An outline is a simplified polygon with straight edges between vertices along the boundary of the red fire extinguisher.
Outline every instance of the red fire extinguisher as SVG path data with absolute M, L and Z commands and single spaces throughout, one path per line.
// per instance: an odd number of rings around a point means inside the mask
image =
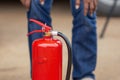
M 71 64 L 71 46 L 69 40 L 61 33 L 56 31 L 52 31 L 51 27 L 48 26 L 39 21 L 34 19 L 30 19 L 30 21 L 35 23 L 39 25 L 44 29 L 40 30 L 36 30 L 29 33 L 28 32 L 28 36 L 33 34 L 36 33 L 40 32 L 44 33 L 44 34 L 43 38 L 37 39 L 33 42 L 32 47 L 32 80 L 62 80 L 62 44 L 60 40 L 52 38 L 54 37 L 52 36 L 59 36 L 63 38 L 66 43 L 68 51 L 68 62 L 66 78 L 65 80 L 70 80 L 71 66 L 72 62 Z

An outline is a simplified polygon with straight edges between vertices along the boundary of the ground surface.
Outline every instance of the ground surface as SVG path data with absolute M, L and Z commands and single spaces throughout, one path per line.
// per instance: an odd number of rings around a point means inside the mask
M 12 6 L 10 6 L 0 5 L 0 48 L 0 80 L 30 80 L 29 71 L 29 57 L 27 43 L 27 39 L 26 35 L 27 31 L 25 12 L 25 10 L 19 6 L 10 5 Z M 98 61 L 96 71 L 95 70 L 96 76 L 96 80 L 120 80 L 120 61 L 119 63 L 120 59 L 120 18 L 112 18 L 109 25 L 107 32 L 104 39 L 99 39 L 98 37 Z M 60 9 L 63 7 L 59 7 L 56 9 L 54 8 L 52 12 L 53 21 L 54 29 L 58 30 L 62 32 L 69 37 L 70 40 L 71 38 L 71 32 L 72 26 L 71 22 L 72 18 L 70 12 L 63 5 L 64 9 L 65 10 Z M 100 32 L 104 23 L 105 19 L 104 17 L 98 17 L 98 30 L 98 36 Z M 66 58 L 67 54 L 64 54 L 63 79 L 65 76 L 66 66 L 65 66 L 67 61 Z M 64 52 L 67 53 L 67 52 L 64 46 Z

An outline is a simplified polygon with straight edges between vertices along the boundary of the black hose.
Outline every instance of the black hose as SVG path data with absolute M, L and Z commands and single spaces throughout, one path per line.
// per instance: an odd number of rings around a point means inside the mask
M 71 69 L 72 63 L 72 54 L 71 45 L 68 39 L 65 35 L 60 32 L 58 32 L 58 36 L 59 36 L 64 39 L 65 42 L 67 46 L 68 52 L 68 64 L 67 68 L 66 79 L 64 80 L 70 80 Z

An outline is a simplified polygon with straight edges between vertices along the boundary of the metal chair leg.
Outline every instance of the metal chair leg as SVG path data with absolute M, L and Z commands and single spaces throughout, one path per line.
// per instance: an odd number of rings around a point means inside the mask
M 115 0 L 112 7 L 111 8 L 109 13 L 108 14 L 107 19 L 106 17 L 106 21 L 104 25 L 104 26 L 100 35 L 100 38 L 103 38 L 106 30 L 108 26 L 108 24 L 112 15 L 112 13 L 113 13 L 115 8 L 117 4 L 117 1 L 119 0 Z

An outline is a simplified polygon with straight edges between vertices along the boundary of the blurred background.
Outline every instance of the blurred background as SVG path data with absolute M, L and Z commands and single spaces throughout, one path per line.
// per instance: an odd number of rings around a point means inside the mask
M 27 35 L 27 26 L 26 11 L 24 7 L 21 4 L 19 0 L 1 0 L 0 3 L 0 80 L 30 80 L 30 76 L 29 71 L 30 70 L 28 46 L 27 38 L 26 33 Z M 120 45 L 120 9 L 120 0 L 109 0 L 111 1 L 105 0 L 99 0 L 97 13 L 98 12 L 97 24 L 98 40 L 98 54 L 97 67 L 95 72 L 96 76 L 96 80 L 120 80 L 120 75 L 119 77 L 120 71 Z M 54 0 L 52 11 L 51 15 L 53 19 L 53 23 L 54 29 L 60 31 L 66 35 L 71 40 L 72 21 L 72 17 L 70 9 L 69 0 Z M 66 66 L 67 58 L 66 60 L 67 55 L 65 54 L 62 56 L 66 58 L 64 58 L 63 67 L 63 80 L 65 76 L 66 72 Z M 67 53 L 66 48 L 64 45 L 64 53 Z

